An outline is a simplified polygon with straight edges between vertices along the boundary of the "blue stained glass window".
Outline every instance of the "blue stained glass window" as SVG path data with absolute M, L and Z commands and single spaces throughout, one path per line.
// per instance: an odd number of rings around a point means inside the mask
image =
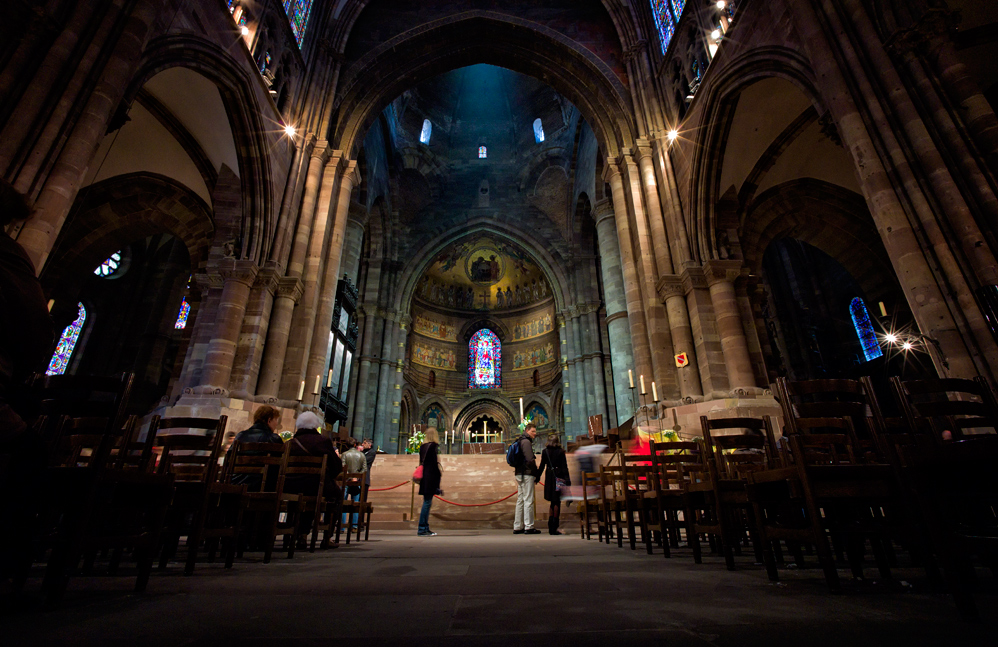
M 664 55 L 675 31 L 675 21 L 668 4 L 669 0 L 650 0 L 653 15 L 659 35 L 662 52 Z M 680 2 L 680 0 L 673 0 L 673 2 Z M 684 5 L 686 0 L 681 0 Z
M 175 329 L 185 329 L 190 311 L 190 304 L 186 301 L 186 297 L 184 297 L 181 304 L 175 324 Z
M 865 304 L 861 298 L 857 297 L 850 302 L 849 310 L 858 337 L 862 347 L 866 361 L 870 361 L 883 356 L 874 328 L 872 324 Z
M 311 11 L 313 0 L 283 0 L 283 5 L 297 42 L 300 46 L 304 37 Z
M 684 8 L 687 0 L 670 0 L 674 15 L 677 23 L 681 17 Z
M 429 119 L 424 119 L 420 136 L 420 142 L 423 144 L 429 144 L 432 132 L 432 124 Z
M 78 317 L 62 332 L 55 351 L 46 370 L 46 375 L 57 375 L 64 374 L 67 369 L 81 332 L 86 320 L 86 310 L 83 304 L 78 303 Z
M 496 334 L 487 328 L 483 328 L 474 334 L 469 341 L 469 388 L 501 388 L 501 343 Z
M 535 142 L 538 143 L 544 142 L 545 138 L 544 132 L 541 119 L 538 118 L 533 121 L 533 129 L 535 137 Z
M 478 150 L 478 156 L 481 160 L 487 158 L 487 150 L 486 146 L 480 146 Z

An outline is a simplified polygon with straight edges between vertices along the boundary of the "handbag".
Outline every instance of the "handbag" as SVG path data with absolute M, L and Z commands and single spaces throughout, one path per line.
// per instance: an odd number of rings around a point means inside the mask
M 420 463 L 414 471 L 412 477 L 412 481 L 417 484 L 421 482 L 423 475 L 423 465 Z
M 560 492 L 566 491 L 570 485 L 569 479 L 565 479 L 556 476 L 555 491 Z

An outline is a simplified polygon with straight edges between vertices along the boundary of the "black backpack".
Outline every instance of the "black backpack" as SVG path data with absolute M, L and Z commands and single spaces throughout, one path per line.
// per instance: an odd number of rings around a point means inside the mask
M 519 436 L 512 444 L 507 447 L 506 456 L 507 464 L 515 468 L 523 465 L 525 460 L 521 446 L 521 440 L 526 436 Z

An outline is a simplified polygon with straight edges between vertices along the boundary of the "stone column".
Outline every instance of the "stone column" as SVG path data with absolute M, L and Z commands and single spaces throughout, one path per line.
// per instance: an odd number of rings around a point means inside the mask
M 248 398 L 258 379 L 261 359 L 268 331 L 278 279 L 275 264 L 269 262 L 258 274 L 252 289 L 236 352 L 231 380 L 231 390 L 233 397 Z
M 360 341 L 357 354 L 354 361 L 358 364 L 357 381 L 357 387 L 355 393 L 355 403 L 347 406 L 352 406 L 352 420 L 350 430 L 351 436 L 356 436 L 360 433 L 367 433 L 365 425 L 370 423 L 372 419 L 368 410 L 369 386 L 372 368 L 372 349 L 375 342 L 376 306 L 371 303 L 369 312 L 368 306 L 363 307 L 364 313 L 364 323 L 363 336 Z
M 401 386 L 403 379 L 403 370 L 405 358 L 406 340 L 408 333 L 408 327 L 411 322 L 411 317 L 404 313 L 400 318 L 399 326 L 396 332 L 396 342 L 394 352 L 394 367 L 390 381 L 391 387 L 391 414 L 388 425 L 379 429 L 380 439 L 375 436 L 375 446 L 383 446 L 386 452 L 391 453 L 397 452 L 399 420 L 401 400 Z
M 683 283 L 681 277 L 674 275 L 660 277 L 657 287 L 659 297 L 666 305 L 676 354 L 686 353 L 689 363 L 684 367 L 678 368 L 681 397 L 695 399 L 704 395 L 697 358 L 695 345 Z
M 591 378 L 594 388 L 594 403 L 592 409 L 592 414 L 602 414 L 604 419 L 604 426 L 608 421 L 608 414 L 605 379 L 604 358 L 599 341 L 600 335 L 598 317 L 599 304 L 593 304 L 589 312 L 585 317 L 585 328 L 588 337 L 589 350 L 586 360 L 586 372 Z
M 396 341 L 399 335 L 399 324 L 400 316 L 396 313 L 387 313 L 388 316 L 385 321 L 385 331 L 379 365 L 378 388 L 375 410 L 375 418 L 371 436 L 383 439 L 388 435 L 389 423 L 393 400 L 396 394 L 392 386 L 394 380 L 397 354 Z
M 574 362 L 570 359 L 574 354 L 572 344 L 571 324 L 569 312 L 565 311 L 557 315 L 560 341 L 560 353 L 562 369 L 562 378 L 564 409 L 564 425 L 566 435 L 570 433 L 575 434 L 580 414 L 577 393 L 577 382 Z
M 613 218 L 616 228 L 620 262 L 632 350 L 633 365 L 635 381 L 641 373 L 647 376 L 652 375 L 651 352 L 640 284 L 637 271 L 622 176 L 615 162 L 608 160 L 604 172 L 604 181 L 610 183 L 613 203 Z M 625 372 L 631 367 L 622 367 Z
M 618 242 L 614 211 L 609 199 L 604 199 L 594 204 L 593 215 L 596 226 L 600 257 L 606 313 L 607 333 L 609 344 L 612 383 L 617 414 L 616 422 L 607 421 L 609 426 L 617 426 L 632 416 L 634 409 L 626 371 L 634 367 L 631 336 L 628 320 L 627 304 L 625 300 L 624 281 L 621 269 L 621 254 Z
M 695 358 L 705 397 L 722 397 L 730 391 L 725 363 L 712 301 L 703 269 L 691 261 L 686 263 L 686 267 L 680 277 L 686 300 L 696 352 Z
M 223 282 L 221 295 L 216 314 L 213 321 L 214 334 L 208 346 L 203 365 L 200 385 L 228 389 L 237 343 L 251 289 L 260 268 L 252 261 L 239 261 L 232 258 L 219 261 L 215 270 Z
M 715 315 L 730 388 L 756 388 L 748 347 L 734 285 L 734 280 L 740 275 L 741 261 L 712 261 L 707 262 L 704 267 Z
M 587 303 L 579 308 L 579 315 L 576 320 L 576 334 L 578 341 L 579 354 L 577 362 L 580 373 L 584 377 L 585 411 L 586 421 L 589 416 L 605 412 L 598 407 L 596 394 L 596 382 L 601 379 L 601 373 L 592 370 L 594 356 L 596 352 L 593 344 L 592 333 L 590 326 L 590 316 L 594 310 L 598 308 L 598 304 Z
M 279 280 L 276 298 L 272 308 L 271 317 L 257 388 L 258 396 L 278 397 L 291 328 L 294 309 L 300 300 L 304 290 L 304 285 L 301 278 L 309 241 L 318 193 L 326 157 L 326 145 L 321 141 L 312 149 L 300 213 L 285 278 Z

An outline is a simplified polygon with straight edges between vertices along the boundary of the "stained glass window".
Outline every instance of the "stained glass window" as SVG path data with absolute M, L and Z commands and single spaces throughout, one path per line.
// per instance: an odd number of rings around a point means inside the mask
M 424 119 L 420 136 L 420 142 L 428 145 L 430 141 L 432 130 L 432 124 L 429 119 Z
M 312 6 L 314 0 L 284 0 L 283 5 L 297 42 L 300 46 L 304 37 Z
M 478 150 L 478 156 L 481 160 L 487 158 L 487 150 L 486 146 L 480 146 Z
M 544 141 L 545 137 L 541 119 L 538 118 L 533 121 L 533 129 L 536 143 L 540 143 Z
M 55 375 L 64 374 L 67 369 L 81 332 L 86 320 L 86 310 L 83 304 L 78 303 L 78 317 L 62 332 L 55 351 L 46 370 L 46 375 Z
M 122 259 L 120 250 L 113 253 L 94 270 L 94 274 L 100 277 L 105 278 L 111 276 L 118 271 Z
M 675 32 L 675 21 L 668 4 L 669 0 L 650 0 L 653 15 L 659 35 L 661 47 L 663 55 L 665 54 L 669 43 Z M 681 0 L 673 0 L 673 2 L 677 2 Z M 683 5 L 686 0 L 682 0 Z
M 869 361 L 881 357 L 883 354 L 878 342 L 876 334 L 864 302 L 861 298 L 857 297 L 850 302 L 849 310 L 858 337 L 862 347 L 866 361 Z
M 181 304 L 175 324 L 175 329 L 185 329 L 190 311 L 190 304 L 186 301 L 186 297 L 184 297 Z
M 496 334 L 487 328 L 483 328 L 474 334 L 469 341 L 469 388 L 501 388 L 501 343 Z
M 670 0 L 674 15 L 677 23 L 681 17 L 684 8 L 687 0 Z

